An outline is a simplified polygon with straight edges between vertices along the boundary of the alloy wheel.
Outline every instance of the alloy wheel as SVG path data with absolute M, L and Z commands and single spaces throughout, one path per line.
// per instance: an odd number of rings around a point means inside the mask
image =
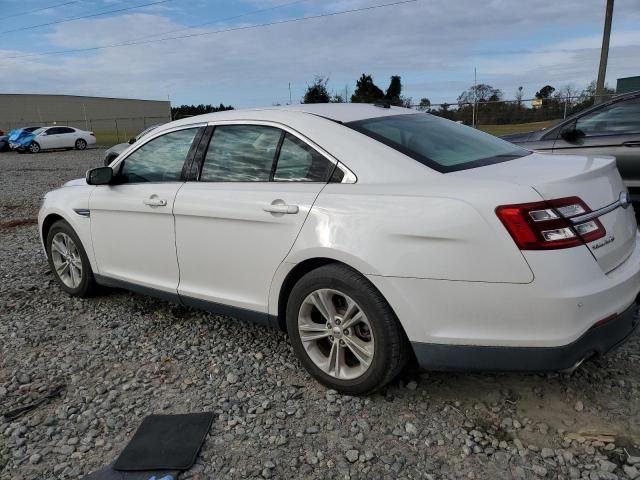
M 375 342 L 370 322 L 361 307 L 351 298 L 342 292 L 332 289 L 318 289 L 309 294 L 302 303 L 298 316 L 298 332 L 304 348 L 311 361 L 325 373 L 339 380 L 351 380 L 362 376 L 369 368 L 374 358 Z
M 60 280 L 69 288 L 74 289 L 78 287 L 82 280 L 82 262 L 79 250 L 72 238 L 64 232 L 57 232 L 53 238 L 51 244 L 51 254 L 53 265 Z

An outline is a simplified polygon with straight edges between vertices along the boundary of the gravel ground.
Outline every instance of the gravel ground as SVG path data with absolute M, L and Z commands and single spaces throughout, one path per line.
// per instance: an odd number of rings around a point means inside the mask
M 152 413 L 181 413 L 211 410 L 218 414 L 195 467 L 180 478 L 474 478 L 478 479 L 547 478 L 623 479 L 639 476 L 640 456 L 640 336 L 636 336 L 616 352 L 603 359 L 587 363 L 572 375 L 421 373 L 409 368 L 399 380 L 378 394 L 361 398 L 342 396 L 317 384 L 300 368 L 283 333 L 225 318 L 190 310 L 139 295 L 115 290 L 89 300 L 71 299 L 56 287 L 40 249 L 36 227 L 33 223 L 42 194 L 65 181 L 83 175 L 86 169 L 101 162 L 102 150 L 31 155 L 0 154 L 0 412 L 32 402 L 57 384 L 66 384 L 63 394 L 13 422 L 0 418 L 0 479 L 77 478 L 112 461 L 130 438 L 142 419 Z

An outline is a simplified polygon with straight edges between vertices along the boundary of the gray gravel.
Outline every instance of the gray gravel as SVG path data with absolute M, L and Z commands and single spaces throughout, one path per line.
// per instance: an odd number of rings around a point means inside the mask
M 300 368 L 283 333 L 222 317 L 189 310 L 154 299 L 117 290 L 89 300 L 72 299 L 57 289 L 41 252 L 36 227 L 28 222 L 36 216 L 40 198 L 46 191 L 101 163 L 101 150 L 33 155 L 0 154 L 0 412 L 31 402 L 57 384 L 67 384 L 62 395 L 12 423 L 0 417 L 0 479 L 77 478 L 114 460 L 146 414 L 211 410 L 218 414 L 195 467 L 181 478 L 469 478 L 474 479 L 549 478 L 620 479 L 640 477 L 640 391 L 640 337 L 635 336 L 625 346 L 605 359 L 589 362 L 572 375 L 421 373 L 408 369 L 399 380 L 380 393 L 362 399 L 340 395 L 317 384 Z

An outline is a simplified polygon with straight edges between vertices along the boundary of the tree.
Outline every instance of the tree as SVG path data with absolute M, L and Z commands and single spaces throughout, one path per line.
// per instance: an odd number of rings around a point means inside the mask
M 395 76 L 391 76 L 389 86 L 386 91 L 385 95 L 385 99 L 389 104 L 398 105 L 402 104 L 401 95 L 402 90 L 401 77 L 397 75 L 393 75 Z
M 358 79 L 354 93 L 351 98 L 351 102 L 356 103 L 375 103 L 384 101 L 385 95 L 383 91 L 378 87 L 374 83 L 371 75 L 362 74 L 362 76 Z
M 235 108 L 229 105 L 227 106 L 221 103 L 218 107 L 209 104 L 205 105 L 203 104 L 197 105 L 182 105 L 178 107 L 172 107 L 171 110 L 172 119 L 174 120 L 187 117 L 221 111 L 232 110 Z
M 418 110 L 425 111 L 429 111 L 431 106 L 431 103 L 429 99 L 425 97 L 423 97 L 420 101 L 418 106 Z
M 487 84 L 478 84 L 473 86 L 467 90 L 463 91 L 457 99 L 460 107 L 466 104 L 472 104 L 476 102 L 492 102 L 501 100 L 503 95 L 502 91 Z
M 516 97 L 516 103 L 518 107 L 521 107 L 522 105 L 523 93 L 523 86 L 519 86 L 516 92 L 515 99 Z
M 551 94 L 556 90 L 555 88 L 549 85 L 545 85 L 545 86 L 541 88 L 538 92 L 535 93 L 535 97 L 538 99 L 545 99 L 550 98 Z
M 327 89 L 327 85 L 329 78 L 319 75 L 314 78 L 313 84 L 309 85 L 303 99 L 302 103 L 306 104 L 317 103 L 329 103 L 331 99 L 330 95 Z

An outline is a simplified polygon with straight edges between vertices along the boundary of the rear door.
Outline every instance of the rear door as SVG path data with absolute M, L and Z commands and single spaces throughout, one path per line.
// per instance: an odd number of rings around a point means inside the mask
M 76 130 L 69 127 L 59 127 L 59 148 L 70 148 L 75 146 L 75 141 L 78 136 Z
M 178 192 L 174 208 L 176 227 L 176 242 L 180 272 L 179 294 L 184 303 L 196 306 L 221 304 L 246 310 L 266 318 L 269 287 L 276 270 L 291 248 L 317 196 L 330 178 L 335 166 L 333 162 L 296 135 L 267 124 L 253 123 L 216 125 L 200 167 L 199 182 L 189 182 Z

